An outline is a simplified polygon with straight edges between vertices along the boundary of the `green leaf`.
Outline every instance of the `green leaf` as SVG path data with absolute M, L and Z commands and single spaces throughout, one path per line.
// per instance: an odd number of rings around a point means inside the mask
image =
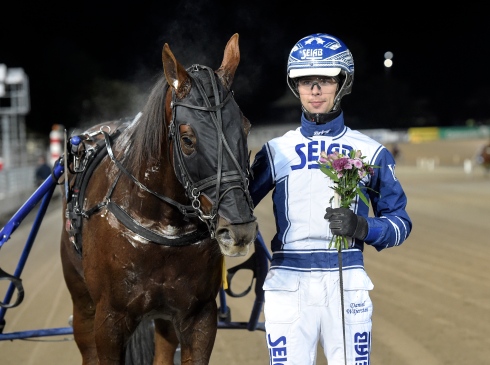
M 369 206 L 369 202 L 365 195 L 363 193 L 358 186 L 356 189 L 356 192 L 359 196 L 362 201 L 368 206 Z
M 324 165 L 323 165 L 319 163 L 320 169 L 324 174 L 325 174 L 331 179 L 335 182 L 338 182 L 339 180 L 337 175 L 329 168 Z
M 373 192 L 378 194 L 379 193 L 375 190 L 371 188 L 366 186 L 365 188 L 368 190 L 374 191 Z M 380 196 L 381 198 L 381 195 Z

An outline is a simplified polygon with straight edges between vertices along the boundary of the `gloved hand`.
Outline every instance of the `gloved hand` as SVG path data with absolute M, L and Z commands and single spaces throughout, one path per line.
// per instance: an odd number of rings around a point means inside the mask
M 330 224 L 330 229 L 333 235 L 352 237 L 362 240 L 364 240 L 368 232 L 368 227 L 367 220 L 363 217 L 357 215 L 349 209 L 345 208 L 333 208 L 327 207 L 324 219 L 328 220 Z

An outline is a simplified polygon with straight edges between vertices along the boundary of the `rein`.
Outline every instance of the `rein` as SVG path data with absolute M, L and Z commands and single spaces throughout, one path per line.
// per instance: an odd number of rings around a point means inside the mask
M 172 205 L 178 209 L 184 216 L 189 217 L 197 217 L 193 207 L 188 205 L 183 205 L 174 200 L 170 198 L 160 194 L 150 189 L 143 184 L 133 175 L 116 159 L 112 150 L 110 135 L 106 132 L 102 130 L 101 133 L 103 133 L 108 155 L 115 165 L 127 176 L 139 187 L 143 190 L 151 194 L 159 199 L 168 203 Z

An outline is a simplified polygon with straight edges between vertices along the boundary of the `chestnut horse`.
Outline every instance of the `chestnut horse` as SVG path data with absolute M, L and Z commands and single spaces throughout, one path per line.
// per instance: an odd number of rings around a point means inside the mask
M 73 334 L 84 364 L 124 364 L 128 341 L 141 321 L 152 320 L 155 330 L 154 364 L 172 365 L 175 351 L 180 344 L 182 364 L 208 364 L 215 341 L 218 314 L 216 298 L 222 283 L 224 256 L 246 256 L 259 231 L 248 190 L 249 156 L 247 141 L 250 123 L 243 115 L 230 89 L 239 60 L 238 34 L 234 34 L 226 45 L 221 66 L 216 70 L 197 64 L 186 69 L 175 57 L 166 43 L 162 50 L 163 73 L 151 92 L 144 108 L 133 120 L 100 124 L 70 138 L 61 161 L 65 164 L 66 174 L 63 189 L 64 228 L 61 239 L 61 255 L 64 277 L 73 302 Z

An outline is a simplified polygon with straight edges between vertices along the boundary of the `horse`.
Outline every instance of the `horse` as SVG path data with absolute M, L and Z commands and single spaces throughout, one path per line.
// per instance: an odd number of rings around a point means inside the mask
M 82 364 L 124 364 L 128 342 L 140 323 L 150 320 L 154 328 L 154 364 L 172 365 L 176 349 L 180 346 L 182 364 L 208 364 L 214 344 L 218 323 L 217 295 L 223 282 L 225 256 L 235 257 L 247 255 L 258 233 L 258 226 L 248 188 L 250 156 L 246 139 L 252 126 L 235 101 L 231 87 L 240 57 L 237 33 L 227 41 L 221 66 L 217 69 L 197 64 L 186 68 L 177 60 L 166 42 L 162 51 L 163 72 L 151 91 L 145 105 L 135 118 L 101 123 L 89 128 L 83 133 L 66 138 L 63 155 L 58 163 L 65 165 L 63 181 L 59 182 L 63 191 L 62 207 L 64 211 L 60 250 L 64 279 L 73 303 L 72 323 L 74 338 L 82 357 Z
M 476 161 L 477 165 L 479 165 L 483 168 L 485 173 L 488 174 L 490 173 L 490 142 L 481 147 L 478 152 L 476 157 Z

